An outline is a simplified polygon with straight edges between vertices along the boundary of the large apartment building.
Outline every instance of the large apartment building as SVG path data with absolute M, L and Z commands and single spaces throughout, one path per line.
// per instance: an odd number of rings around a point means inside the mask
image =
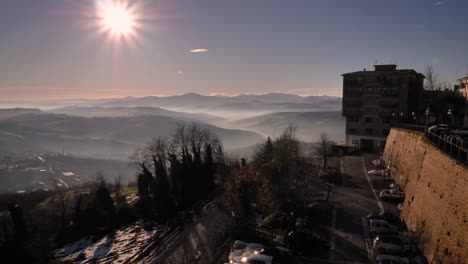
M 460 94 L 464 97 L 466 102 L 464 120 L 464 127 L 468 127 L 468 76 L 457 80 L 457 85 L 455 85 L 455 91 Z
M 455 86 L 455 91 L 459 93 L 468 101 L 468 76 L 457 80 L 457 84 Z
M 363 149 L 374 151 L 383 148 L 392 123 L 393 122 L 403 121 L 407 122 L 413 119 L 413 112 L 419 111 L 423 92 L 424 75 L 412 69 L 397 69 L 397 65 L 375 65 L 375 71 L 360 71 L 343 74 L 343 100 L 342 113 L 346 120 L 346 143 Z

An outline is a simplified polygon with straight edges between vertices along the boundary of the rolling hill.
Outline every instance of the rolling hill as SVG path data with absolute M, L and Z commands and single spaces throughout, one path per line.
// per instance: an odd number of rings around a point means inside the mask
M 26 114 L 7 119 L 0 120 L 0 152 L 5 151 L 13 152 L 26 151 L 50 151 L 61 152 L 63 148 L 69 154 L 99 158 L 111 158 L 126 159 L 132 151 L 154 137 L 168 137 L 173 133 L 178 124 L 189 124 L 193 122 L 164 116 L 103 117 L 95 117 L 91 118 L 58 114 Z M 235 129 L 226 129 L 204 123 L 197 122 L 200 126 L 209 128 L 220 137 L 226 149 L 247 146 L 257 143 L 263 139 L 261 135 L 253 132 Z
M 325 112 L 281 112 L 263 115 L 231 122 L 230 126 L 249 130 L 257 132 L 267 136 L 279 136 L 288 125 L 292 124 L 296 126 L 298 135 L 303 141 L 314 142 L 318 141 L 321 133 L 326 132 L 333 141 L 340 141 L 344 140 L 345 123 L 345 119 L 341 116 L 341 112 L 337 111 L 327 111 Z

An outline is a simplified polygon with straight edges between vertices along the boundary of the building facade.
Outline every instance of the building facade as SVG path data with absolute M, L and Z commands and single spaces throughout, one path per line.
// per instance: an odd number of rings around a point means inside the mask
M 464 127 L 468 127 L 468 76 L 457 80 L 457 85 L 455 85 L 455 91 L 460 94 L 465 98 L 466 102 L 464 120 Z
M 354 146 L 364 150 L 375 151 L 383 149 L 392 122 L 407 122 L 416 117 L 412 114 L 420 109 L 423 91 L 424 75 L 412 69 L 397 69 L 397 65 L 375 65 L 374 71 L 360 71 L 343 74 L 343 98 L 342 113 L 346 120 L 346 141 L 347 145 Z
M 455 91 L 459 93 L 468 101 L 468 77 L 465 77 L 457 80 L 457 85 L 455 85 Z

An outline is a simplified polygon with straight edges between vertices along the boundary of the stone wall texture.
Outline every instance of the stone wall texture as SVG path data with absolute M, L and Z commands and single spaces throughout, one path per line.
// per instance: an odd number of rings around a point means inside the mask
M 384 152 L 384 158 L 390 168 L 391 172 L 406 194 L 401 216 L 406 223 L 409 230 L 415 231 L 419 238 L 420 247 L 430 263 L 468 263 L 468 169 L 461 165 L 425 140 L 421 133 L 397 129 L 391 129 Z

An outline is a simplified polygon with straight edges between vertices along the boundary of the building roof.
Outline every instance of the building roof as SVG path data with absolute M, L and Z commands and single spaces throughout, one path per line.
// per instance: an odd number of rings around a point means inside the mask
M 468 76 L 461 78 L 456 81 L 459 81 L 468 80 Z
M 400 75 L 407 74 L 414 74 L 421 75 L 424 79 L 425 77 L 423 74 L 419 73 L 412 69 L 396 69 L 398 70 L 382 71 L 359 71 L 347 73 L 342 74 L 342 76 L 353 76 L 351 75 L 360 76 L 367 76 L 385 74 L 402 74 Z

